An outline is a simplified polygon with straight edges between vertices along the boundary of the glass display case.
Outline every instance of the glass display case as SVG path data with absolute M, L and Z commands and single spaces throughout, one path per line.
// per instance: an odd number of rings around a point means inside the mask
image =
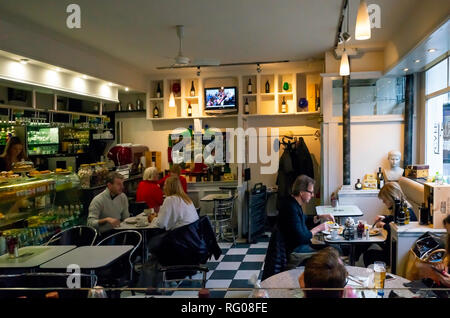
M 19 247 L 31 245 L 39 245 L 44 243 L 53 235 L 60 231 L 75 225 L 85 223 L 85 217 L 82 212 L 84 207 L 80 203 L 81 194 L 79 177 L 73 173 L 64 172 L 60 174 L 50 173 L 34 177 L 2 178 L 0 182 L 0 236 L 7 238 L 14 237 L 18 240 Z M 6 252 L 0 250 L 0 254 Z
M 29 155 L 54 154 L 58 153 L 59 147 L 59 128 L 55 127 L 50 127 L 29 126 L 27 129 L 27 137 L 28 153 Z

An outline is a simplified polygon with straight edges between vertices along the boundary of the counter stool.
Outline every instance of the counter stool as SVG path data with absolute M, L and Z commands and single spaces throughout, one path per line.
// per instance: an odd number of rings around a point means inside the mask
M 232 222 L 233 218 L 234 204 L 236 196 L 232 196 L 232 197 L 224 199 L 214 199 L 214 204 L 212 224 L 214 228 L 215 232 L 217 236 L 217 240 L 221 239 L 223 240 L 227 240 L 225 237 L 225 228 L 231 228 L 233 245 L 236 245 L 234 230 Z

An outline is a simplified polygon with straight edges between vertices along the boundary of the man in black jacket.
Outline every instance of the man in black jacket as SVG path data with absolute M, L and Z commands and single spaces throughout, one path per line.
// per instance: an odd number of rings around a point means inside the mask
M 294 267 L 299 266 L 302 262 L 306 260 L 305 255 L 316 252 L 318 246 L 313 247 L 311 243 L 311 238 L 316 234 L 327 229 L 327 223 L 318 224 L 321 220 L 324 221 L 330 220 L 334 222 L 334 217 L 330 214 L 317 216 L 305 215 L 302 209 L 302 205 L 308 203 L 314 195 L 314 188 L 315 180 L 305 175 L 297 177 L 292 187 L 292 194 L 283 203 L 280 211 L 278 225 L 285 239 L 287 252 L 289 256 L 288 263 L 288 267 Z

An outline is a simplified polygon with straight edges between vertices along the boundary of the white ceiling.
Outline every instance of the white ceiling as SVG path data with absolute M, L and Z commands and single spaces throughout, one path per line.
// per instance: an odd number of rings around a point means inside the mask
M 185 24 L 184 54 L 192 58 L 218 58 L 223 63 L 281 60 L 303 60 L 311 58 L 323 58 L 324 52 L 333 48 L 342 0 L 143 0 L 81 0 L 73 1 L 51 0 L 0 1 L 0 17 L 7 17 L 20 23 L 32 25 L 37 31 L 58 35 L 87 47 L 92 48 L 139 67 L 146 73 L 154 73 L 156 67 L 173 64 L 170 58 L 177 54 L 178 44 L 175 28 L 176 24 Z M 381 7 L 382 29 L 373 29 L 371 41 L 350 41 L 357 46 L 382 48 L 398 25 L 408 18 L 408 14 L 418 0 L 376 0 Z M 81 8 L 81 29 L 67 29 L 66 24 L 66 6 L 71 3 L 78 3 Z M 359 0 L 350 0 L 350 33 L 354 35 L 354 27 Z

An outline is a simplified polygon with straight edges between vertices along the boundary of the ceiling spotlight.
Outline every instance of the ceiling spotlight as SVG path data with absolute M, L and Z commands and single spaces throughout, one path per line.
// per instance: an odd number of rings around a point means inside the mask
M 338 44 L 343 44 L 344 42 L 344 40 L 341 34 L 339 34 L 338 37 Z
M 27 59 L 20 59 L 20 63 L 25 65 L 26 64 L 27 64 L 29 60 Z
M 261 71 L 261 67 L 259 63 L 257 65 L 257 73 L 260 73 Z
M 416 59 L 415 62 L 415 63 L 419 63 L 421 60 L 420 59 Z
M 343 40 L 346 42 L 347 42 L 351 39 L 351 35 L 347 32 L 344 32 L 342 35 Z
M 87 76 L 86 75 L 82 75 L 83 80 L 84 79 L 87 79 Z
M 407 68 L 404 68 L 403 71 L 406 72 L 410 69 Z
M 435 48 L 431 48 L 427 50 L 427 52 L 432 53 L 436 51 L 436 49 Z
M 112 87 L 110 86 L 112 86 L 114 85 L 110 82 L 109 81 L 108 86 Z
M 197 76 L 200 76 L 201 72 L 200 74 L 200 67 L 197 67 Z
M 127 91 L 128 93 L 129 89 L 128 86 L 127 88 L 126 86 L 125 91 Z

